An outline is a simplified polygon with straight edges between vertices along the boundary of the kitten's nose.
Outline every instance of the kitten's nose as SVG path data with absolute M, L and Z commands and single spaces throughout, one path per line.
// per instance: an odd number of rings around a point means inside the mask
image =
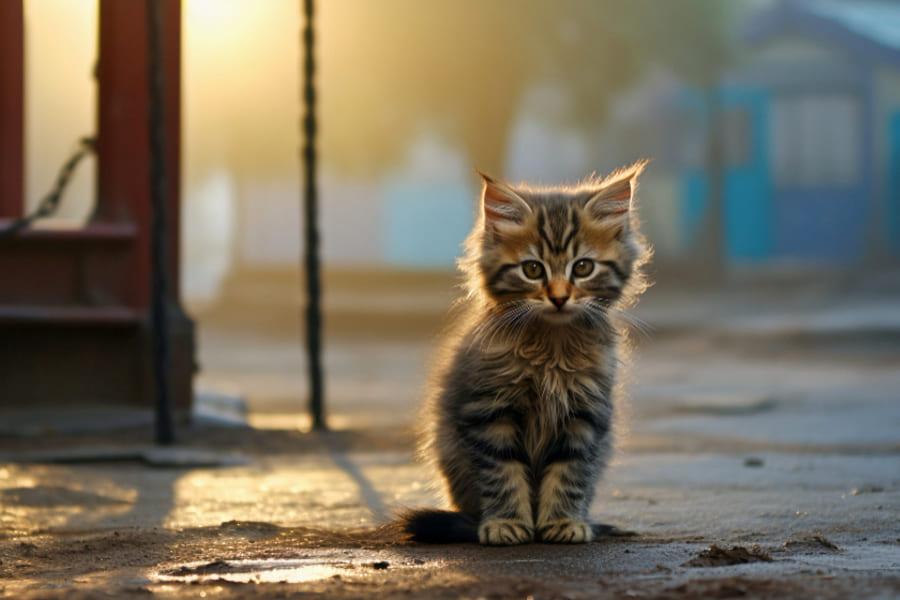
M 569 298 L 569 296 L 557 296 L 559 297 L 550 296 L 549 298 L 552 303 L 558 308 L 556 309 L 561 309 L 566 302 Z

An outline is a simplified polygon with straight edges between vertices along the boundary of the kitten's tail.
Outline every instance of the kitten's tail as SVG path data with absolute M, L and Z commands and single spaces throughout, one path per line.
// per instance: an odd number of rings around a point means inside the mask
M 478 543 L 478 522 L 472 517 L 464 513 L 445 510 L 425 508 L 409 510 L 399 516 L 399 520 L 402 531 L 408 535 L 411 541 L 436 544 L 457 543 Z

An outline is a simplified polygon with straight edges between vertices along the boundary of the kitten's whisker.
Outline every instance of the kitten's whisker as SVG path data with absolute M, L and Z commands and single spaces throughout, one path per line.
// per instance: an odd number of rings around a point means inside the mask
M 514 314 L 509 324 L 508 329 L 515 339 L 516 343 L 520 341 L 522 334 L 533 320 L 534 312 L 530 306 L 524 306 Z
M 526 300 L 519 299 L 501 303 L 491 307 L 484 319 L 474 328 L 472 342 L 481 337 L 481 345 L 483 349 L 490 347 L 497 336 L 516 322 L 520 315 L 530 310 Z
M 510 335 L 509 341 L 517 341 L 525 327 L 528 323 L 533 312 L 533 308 L 527 301 L 522 300 L 515 306 L 503 314 L 492 322 L 492 333 L 490 337 L 487 341 L 487 348 L 491 345 L 497 335 L 504 334 Z
M 522 304 L 523 300 L 512 300 L 491 306 L 486 312 L 485 316 L 477 326 L 475 331 L 485 331 L 493 326 L 497 318 L 503 317 L 511 308 L 513 309 Z
M 588 316 L 594 326 L 600 325 L 604 323 L 607 312 L 606 307 L 600 299 L 595 298 L 591 298 L 585 305 L 584 313 Z
M 495 329 L 490 341 L 492 343 L 495 336 L 501 333 L 512 334 L 518 333 L 517 326 L 522 316 L 528 313 L 530 309 L 527 305 L 522 305 L 516 307 L 505 314 L 502 318 L 497 321 Z
M 655 328 L 649 323 L 634 315 L 620 309 L 612 308 L 610 312 L 614 313 L 624 324 L 628 326 L 629 330 L 633 331 L 645 339 L 649 339 L 653 333 Z
M 610 306 L 608 299 L 596 297 L 590 299 L 586 304 L 586 312 L 590 317 L 596 330 L 602 330 L 605 335 L 610 335 L 616 330 L 611 321 L 611 318 L 620 314 L 628 314 Z

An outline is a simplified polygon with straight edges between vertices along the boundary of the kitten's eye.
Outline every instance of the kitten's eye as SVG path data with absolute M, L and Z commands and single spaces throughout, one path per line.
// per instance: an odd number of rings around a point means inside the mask
M 522 268 L 525 275 L 531 279 L 538 279 L 542 277 L 544 273 L 543 265 L 537 261 L 530 260 L 522 262 Z
M 589 275 L 593 272 L 594 268 L 594 261 L 587 259 L 580 259 L 574 263 L 572 271 L 575 276 L 580 277 L 585 277 Z

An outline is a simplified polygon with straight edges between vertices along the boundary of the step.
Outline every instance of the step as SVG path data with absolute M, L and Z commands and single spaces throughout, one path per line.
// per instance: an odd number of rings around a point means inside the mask
M 0 325 L 62 325 L 83 326 L 87 325 L 108 326 L 132 326 L 139 323 L 141 316 L 137 311 L 126 307 L 114 306 L 98 307 L 76 306 L 46 306 L 0 305 Z

